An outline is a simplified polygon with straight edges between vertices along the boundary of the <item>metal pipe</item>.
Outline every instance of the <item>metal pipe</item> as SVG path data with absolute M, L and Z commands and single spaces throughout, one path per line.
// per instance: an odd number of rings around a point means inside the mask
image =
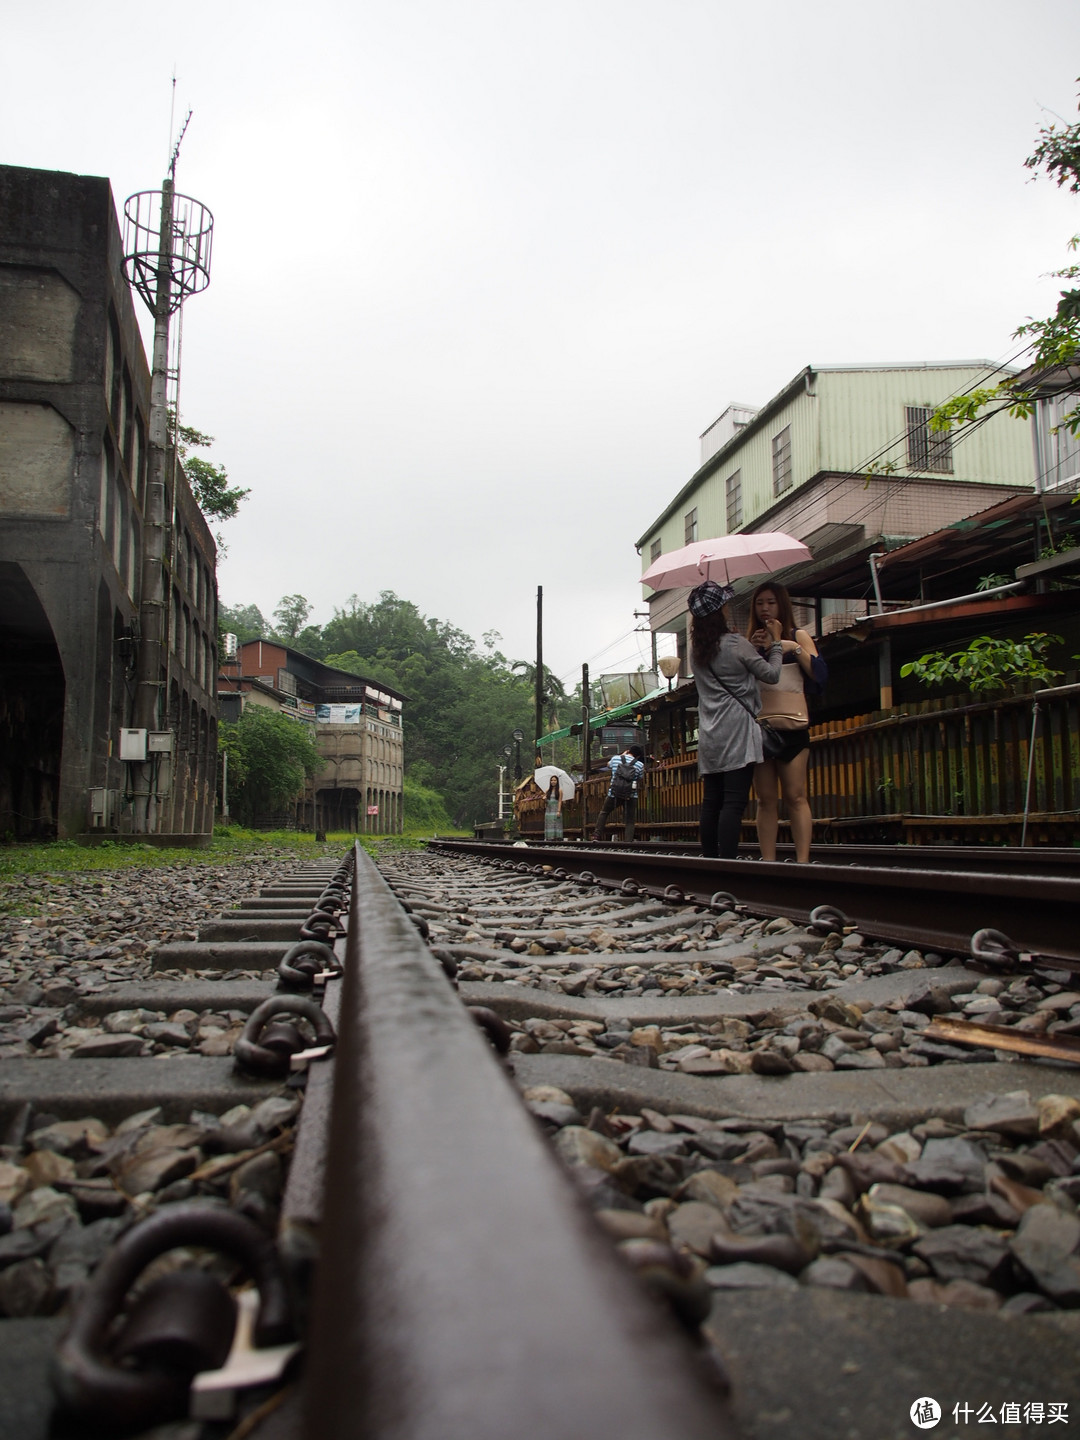
M 890 616 L 906 614 L 979 600 L 995 595 L 1028 589 L 1028 581 L 1018 581 L 964 595 L 918 605 L 905 607 L 888 612 Z M 875 589 L 877 589 L 876 580 L 876 571 L 874 571 L 875 579 Z M 881 594 L 878 592 L 879 604 Z M 870 556 L 872 561 L 876 556 Z
M 870 562 L 870 578 L 874 583 L 874 598 L 877 602 L 877 612 L 880 616 L 885 614 L 885 603 L 881 597 L 881 582 L 878 576 L 876 561 L 885 559 L 885 550 L 872 550 L 867 558 Z
M 1032 725 L 1029 743 L 1029 755 L 1021 840 L 1021 848 L 1026 847 L 1026 839 L 1030 809 L 1033 778 L 1036 736 L 1040 709 L 1040 703 L 1037 694 L 1033 701 L 1032 716 Z

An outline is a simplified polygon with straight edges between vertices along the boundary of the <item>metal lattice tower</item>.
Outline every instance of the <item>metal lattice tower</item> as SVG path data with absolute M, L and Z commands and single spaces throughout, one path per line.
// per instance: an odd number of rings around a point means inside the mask
M 172 313 L 188 298 L 206 288 L 209 283 L 214 220 L 212 214 L 206 206 L 190 197 L 174 193 L 171 177 L 164 182 L 161 190 L 139 192 L 127 198 L 124 208 L 124 260 L 127 277 L 156 318 L 163 303 L 166 315 Z

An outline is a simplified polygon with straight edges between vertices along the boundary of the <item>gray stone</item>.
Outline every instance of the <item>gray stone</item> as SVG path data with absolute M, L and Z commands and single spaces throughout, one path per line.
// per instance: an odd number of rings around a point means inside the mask
M 798 1281 L 792 1276 L 783 1271 L 770 1266 L 749 1262 L 739 1262 L 730 1265 L 709 1267 L 705 1272 L 705 1280 L 712 1288 L 725 1290 L 768 1289 L 797 1291 L 799 1287 Z
M 69 1195 L 61 1193 L 48 1186 L 40 1186 L 23 1197 L 14 1210 L 15 1228 L 34 1227 L 45 1221 L 75 1219 L 77 1215 L 77 1208 L 74 1199 Z
M 810 1264 L 802 1273 L 800 1278 L 802 1285 L 847 1291 L 866 1292 L 870 1288 L 863 1274 L 845 1260 L 835 1256 L 821 1256 Z
M 965 1279 L 981 1285 L 991 1284 L 1007 1270 L 1010 1248 L 999 1235 L 987 1229 L 965 1225 L 951 1225 L 931 1231 L 914 1245 L 914 1252 L 929 1265 L 940 1280 Z
M 834 1058 L 834 1063 L 837 1070 L 858 1070 L 881 1069 L 885 1068 L 885 1060 L 883 1055 L 876 1047 L 859 1050 L 846 1050 Z
M 104 1218 L 87 1225 L 73 1224 L 64 1229 L 53 1244 L 49 1252 L 49 1263 L 55 1267 L 65 1263 L 74 1262 L 86 1267 L 93 1267 L 100 1262 L 119 1236 L 128 1227 L 125 1219 Z
M 527 1109 L 537 1118 L 557 1128 L 567 1125 L 580 1125 L 584 1122 L 581 1113 L 571 1104 L 563 1104 L 535 1100 L 526 1102 Z
M 141 1036 L 130 1034 L 104 1034 L 85 1041 L 71 1052 L 72 1058 L 87 1059 L 115 1058 L 137 1056 L 142 1054 L 144 1042 Z
M 926 1140 L 920 1159 L 908 1163 L 904 1168 L 906 1179 L 915 1186 L 944 1194 L 977 1193 L 984 1189 L 986 1158 L 982 1151 L 973 1143 L 958 1137 Z
M 51 1313 L 55 1306 L 55 1288 L 47 1267 L 40 1258 L 20 1260 L 0 1273 L 0 1313 L 13 1318 L 26 1318 Z
M 1064 1213 L 1051 1204 L 1033 1205 L 1022 1217 L 1018 1231 L 1010 1242 L 1011 1252 L 1044 1293 L 1066 1308 L 1080 1308 L 1080 1258 L 1076 1255 L 1080 1244 L 1080 1220 L 1074 1215 Z
M 131 1156 L 121 1163 L 117 1172 L 117 1180 L 127 1194 L 133 1196 L 155 1191 L 189 1174 L 196 1169 L 201 1159 L 198 1149 L 179 1149 L 170 1147 Z
M 160 1044 L 179 1047 L 188 1047 L 191 1038 L 185 1025 L 167 1022 L 156 1022 L 146 1025 L 142 1032 L 145 1038 Z
M 992 1131 L 1015 1138 L 1025 1139 L 1033 1137 L 1039 1132 L 1039 1106 L 1033 1103 L 1027 1091 L 1019 1090 L 997 1095 L 988 1095 L 977 1100 L 964 1111 L 964 1122 L 968 1129 Z
M 618 1146 L 606 1138 L 593 1131 L 581 1126 L 566 1126 L 554 1138 L 555 1146 L 564 1162 L 572 1166 L 585 1165 L 595 1168 L 609 1171 L 624 1158 Z
M 230 1179 L 230 1197 L 235 1204 L 243 1193 L 254 1193 L 270 1204 L 276 1204 L 281 1195 L 283 1184 L 283 1170 L 280 1157 L 272 1151 L 256 1156 L 246 1162 L 235 1171 Z
M 667 1134 L 652 1130 L 638 1130 L 630 1139 L 627 1145 L 627 1152 L 634 1155 L 686 1155 L 688 1147 L 688 1139 L 685 1135 Z

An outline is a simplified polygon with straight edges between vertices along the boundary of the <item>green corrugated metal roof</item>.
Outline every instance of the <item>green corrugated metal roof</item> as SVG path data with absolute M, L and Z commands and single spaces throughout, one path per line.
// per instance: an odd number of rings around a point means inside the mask
M 643 697 L 621 706 L 594 716 L 590 720 L 590 730 L 615 722 L 619 718 L 637 711 L 645 704 L 667 692 L 667 685 L 657 688 Z M 553 740 L 570 736 L 572 727 L 568 726 L 539 738 L 536 742 L 537 746 L 548 743 Z

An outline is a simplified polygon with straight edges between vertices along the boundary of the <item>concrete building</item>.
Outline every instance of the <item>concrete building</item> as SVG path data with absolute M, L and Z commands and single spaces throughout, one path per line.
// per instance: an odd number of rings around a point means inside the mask
M 779 578 L 806 601 L 804 621 L 823 634 L 866 614 L 871 585 L 868 557 L 873 551 L 886 552 L 1015 494 L 1030 492 L 1034 482 L 1031 426 L 1002 414 L 958 437 L 929 430 L 929 414 L 943 399 L 1002 374 L 991 362 L 805 368 L 760 410 L 733 404 L 703 433 L 701 465 L 637 541 L 644 572 L 658 556 L 696 540 L 742 531 L 786 531 L 807 543 L 815 559 L 812 565 Z M 652 630 L 676 634 L 681 656 L 686 649 L 686 589 L 648 592 Z M 745 595 L 757 582 L 737 586 Z
M 157 836 L 207 837 L 212 830 L 216 755 L 216 546 L 179 466 L 167 464 L 163 632 L 167 641 L 157 676 L 158 714 L 147 741 L 123 734 L 133 726 L 143 575 L 150 377 L 123 265 L 122 243 L 108 179 L 1 166 L 0 171 L 0 832 L 20 838 L 155 831 Z
M 239 647 L 235 660 L 225 660 L 218 682 L 222 721 L 238 720 L 245 704 L 268 705 L 309 726 L 326 764 L 297 805 L 296 820 L 303 828 L 383 834 L 400 833 L 403 827 L 403 764 L 402 713 L 406 697 L 380 683 L 336 669 L 275 641 L 253 640 Z

